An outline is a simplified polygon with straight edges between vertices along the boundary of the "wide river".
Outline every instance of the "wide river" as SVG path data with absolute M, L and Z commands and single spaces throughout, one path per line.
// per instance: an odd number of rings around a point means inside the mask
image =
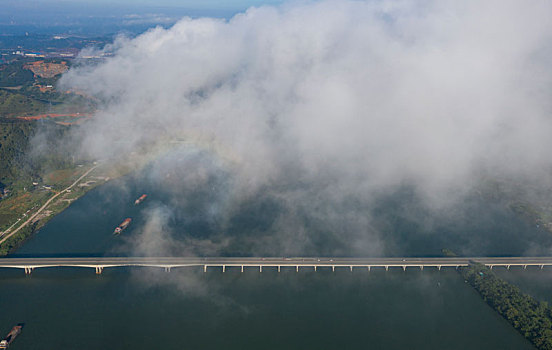
M 10 349 L 389 349 L 532 349 L 531 345 L 485 303 L 454 269 L 433 270 L 399 269 L 363 271 L 354 270 L 319 271 L 284 269 L 279 274 L 275 269 L 251 270 L 228 269 L 226 273 L 214 268 L 206 273 L 199 269 L 173 269 L 169 274 L 160 269 L 124 268 L 107 269 L 97 277 L 92 269 L 53 268 L 35 270 L 31 276 L 25 276 L 21 270 L 0 269 L 0 333 L 7 333 L 14 324 L 25 322 L 24 330 Z M 258 218 L 234 212 L 228 235 L 235 241 L 229 243 L 215 233 L 219 221 L 200 213 L 216 210 L 206 204 L 214 200 L 207 190 L 187 192 L 188 201 L 178 207 L 183 216 L 165 208 L 175 206 L 174 197 L 149 175 L 141 174 L 116 180 L 91 191 L 52 220 L 20 249 L 13 256 L 113 255 L 174 253 L 174 248 L 202 244 L 202 250 L 189 249 L 186 253 L 246 255 L 239 247 L 249 245 L 251 254 L 258 252 L 250 231 L 260 232 Z M 448 220 L 426 226 L 410 220 L 403 203 L 392 196 L 371 211 L 374 220 L 388 223 L 377 230 L 385 230 L 388 244 L 379 250 L 386 255 L 437 255 L 443 246 L 458 250 L 469 245 L 475 254 L 514 255 L 541 251 L 533 247 L 551 247 L 547 234 L 522 222 L 498 205 L 470 202 L 461 224 Z M 547 269 L 526 273 L 500 271 L 541 299 L 550 299 L 546 281 L 552 277 Z M 126 217 L 133 217 L 132 225 L 119 236 L 112 236 L 113 228 Z M 140 206 L 134 206 L 133 200 L 144 192 L 150 195 Z M 214 179 L 202 181 L 202 186 L 211 189 L 221 185 Z M 262 211 L 275 209 L 262 202 L 256 210 L 262 218 Z M 304 254 L 309 256 L 316 247 L 305 245 Z M 329 239 L 320 246 L 336 244 Z M 163 236 L 165 231 L 174 232 L 171 237 Z M 249 211 L 258 204 L 247 205 Z

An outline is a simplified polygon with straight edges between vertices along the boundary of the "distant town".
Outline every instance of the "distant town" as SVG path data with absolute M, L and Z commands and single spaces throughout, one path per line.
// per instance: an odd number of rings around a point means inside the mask
M 25 33 L 25 35 L 0 35 L 0 63 L 5 63 L 21 57 L 32 58 L 61 59 L 71 59 L 76 58 L 81 50 L 85 47 L 96 47 L 101 48 L 111 41 L 111 37 L 86 37 L 67 34 L 50 35 L 40 34 Z M 109 54 L 82 56 L 80 57 L 86 59 L 101 58 L 111 55 Z

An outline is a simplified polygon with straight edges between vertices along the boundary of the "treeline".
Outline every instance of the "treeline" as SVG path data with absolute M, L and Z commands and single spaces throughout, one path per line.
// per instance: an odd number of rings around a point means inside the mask
M 0 65 L 0 86 L 5 87 L 12 87 L 32 84 L 34 81 L 34 74 L 29 70 L 22 67 L 32 60 L 18 59 L 9 63 Z
M 460 272 L 464 278 L 470 285 L 476 289 L 488 304 L 510 322 L 512 326 L 516 329 L 539 349 L 544 350 L 552 350 L 552 310 L 546 302 L 540 302 L 528 295 L 521 292 L 518 288 L 499 278 L 489 269 L 483 265 L 479 264 L 473 264 L 469 266 L 460 268 Z

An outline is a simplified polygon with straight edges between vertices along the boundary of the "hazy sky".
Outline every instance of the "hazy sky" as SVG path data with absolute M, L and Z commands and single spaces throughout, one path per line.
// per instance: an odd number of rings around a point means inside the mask
M 6 33 L 33 31 L 37 28 L 58 32 L 66 31 L 93 34 L 105 34 L 126 31 L 141 32 L 149 27 L 160 24 L 165 26 L 173 24 L 182 17 L 207 17 L 230 18 L 236 14 L 249 8 L 267 5 L 277 5 L 287 1 L 283 0 L 135 0 L 98 0 L 94 1 L 76 0 L 0 0 L 1 7 L 0 14 L 0 29 Z M 132 21 L 128 20 L 132 15 Z
M 216 10 L 225 9 L 223 10 L 242 11 L 252 6 L 271 5 L 276 5 L 286 1 L 284 0 L 158 0 L 97 0 L 95 1 L 81 0 L 5 0 L 2 3 L 3 10 L 13 12 L 13 10 L 36 9 L 47 9 L 53 7 L 64 7 L 66 10 L 71 9 L 83 9 L 87 10 L 92 8 L 99 9 L 103 9 L 107 14 L 108 9 L 115 7 L 120 8 L 127 8 L 130 10 L 147 10 L 153 8 L 163 8 L 194 9 Z

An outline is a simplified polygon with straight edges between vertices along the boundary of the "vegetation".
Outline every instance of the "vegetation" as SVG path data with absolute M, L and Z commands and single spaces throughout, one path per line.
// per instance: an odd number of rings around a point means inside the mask
M 4 64 L 0 66 L 0 86 L 5 87 L 15 87 L 34 83 L 34 74 L 29 70 L 23 68 L 24 65 L 30 61 L 28 60 L 22 59 L 18 59 L 13 61 L 8 64 Z
M 9 233 L 16 229 L 32 215 L 50 198 L 58 191 L 65 188 L 91 167 L 83 162 L 79 167 L 69 149 L 62 143 L 70 128 L 47 121 L 35 121 L 31 122 L 0 118 L 0 235 Z M 58 202 L 52 203 L 53 208 L 47 208 L 36 220 L 19 231 L 0 246 L 0 255 L 4 255 L 17 247 L 37 229 L 41 227 L 54 214 L 64 209 L 71 203 L 71 199 L 62 195 Z M 70 194 L 74 197 L 84 194 L 88 188 L 78 188 Z
M 552 195 L 552 187 L 544 187 L 526 182 L 522 183 L 513 179 L 487 179 L 480 184 L 478 191 L 480 195 L 489 200 L 496 202 L 500 202 L 525 221 L 539 228 L 552 232 L 552 203 L 550 199 Z
M 455 252 L 447 248 L 443 248 L 441 251 L 444 256 L 447 257 L 457 257 L 456 253 L 453 253 Z
M 0 90 L 0 115 L 5 117 L 35 114 L 39 114 L 45 112 L 48 106 L 47 103 L 43 102 L 31 97 L 23 95 L 16 90 Z
M 71 65 L 71 61 L 56 59 L 16 58 L 5 64 L 0 64 L 0 117 L 11 117 L 28 116 L 47 113 L 81 113 L 93 111 L 96 103 L 89 98 L 81 95 L 57 90 L 55 87 L 63 71 Z
M 37 212 L 38 208 L 42 207 L 44 203 L 58 192 L 54 190 L 48 190 L 40 186 L 35 186 L 24 191 L 19 190 L 0 202 L 0 232 L 5 232 L 8 234 L 16 229 Z M 21 229 L 0 245 L 0 256 L 6 255 L 17 248 L 37 230 L 44 226 L 51 218 L 65 209 L 73 202 L 91 189 L 106 181 L 91 181 L 88 186 L 76 186 L 71 189 L 71 192 L 67 192 L 60 195 L 35 217 L 31 223 Z M 54 175 L 60 182 L 56 183 L 57 187 L 66 187 L 91 167 L 83 167 L 77 169 L 67 169 Z
M 507 320 L 510 324 L 539 349 L 544 350 L 552 350 L 552 308 L 545 302 L 540 302 L 528 295 L 521 292 L 518 288 L 499 278 L 489 269 L 483 265 L 479 264 L 473 264 L 469 266 L 460 268 L 460 272 L 467 282 L 476 289 L 487 303 Z
M 0 119 L 0 183 L 7 184 L 13 184 L 17 182 L 27 187 L 34 180 L 41 180 L 42 175 L 51 169 L 61 169 L 71 167 L 73 159 L 68 150 L 60 142 L 68 131 L 68 127 L 49 122 L 25 122 Z M 31 141 L 38 143 L 31 153 Z

